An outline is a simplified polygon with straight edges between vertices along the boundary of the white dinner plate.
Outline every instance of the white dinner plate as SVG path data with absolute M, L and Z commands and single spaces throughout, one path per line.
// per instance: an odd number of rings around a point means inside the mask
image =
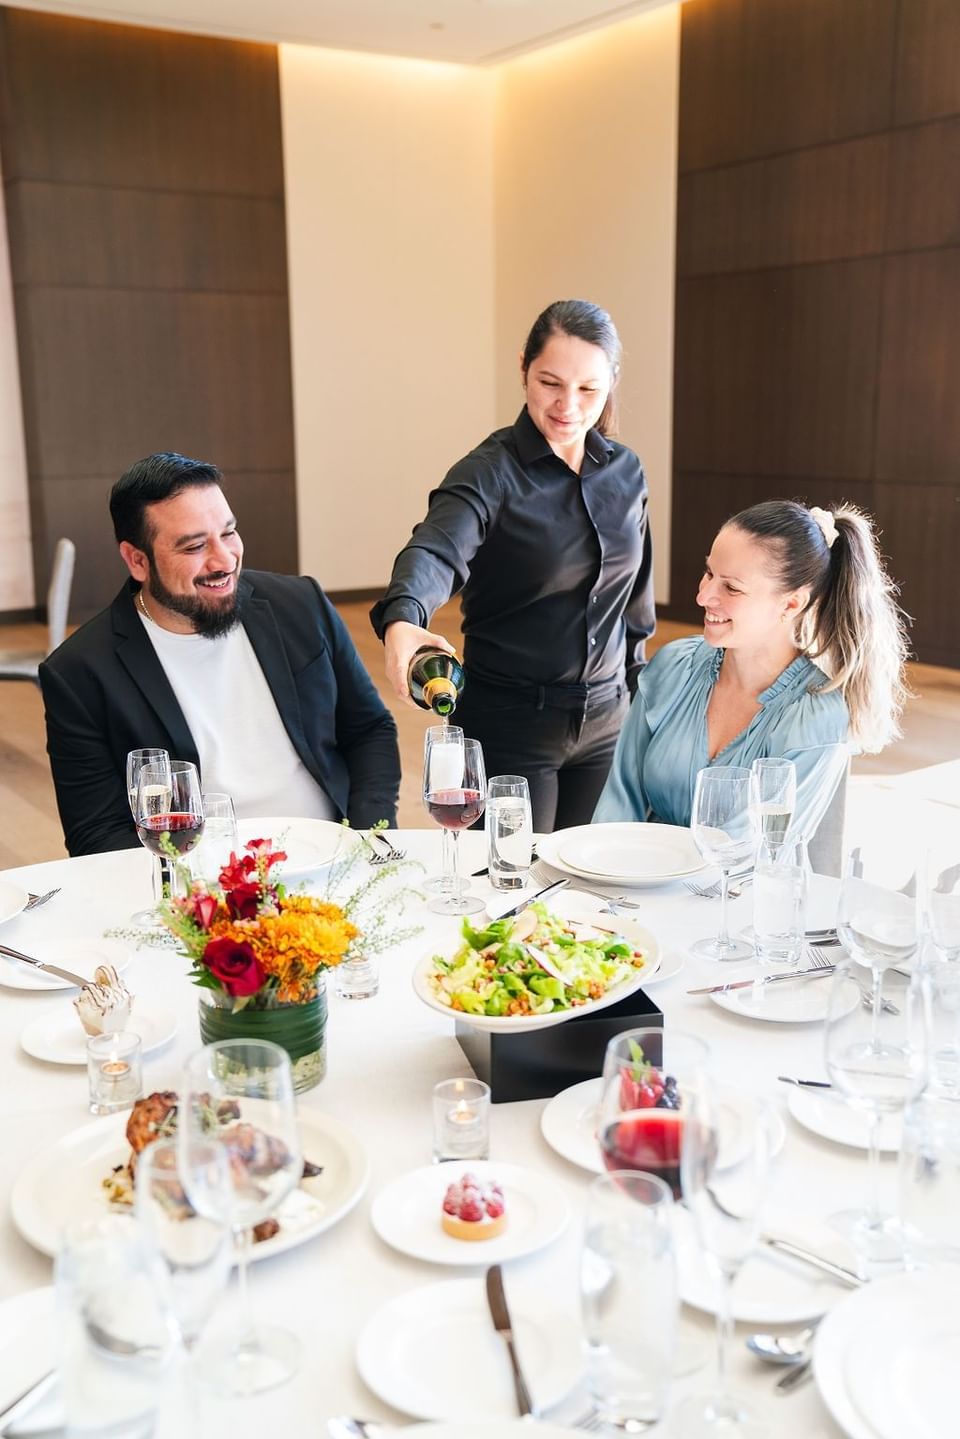
M 66 1065 L 85 1065 L 87 1037 L 72 1003 L 40 1016 L 25 1028 L 20 1037 L 21 1048 L 32 1057 L 51 1063 Z M 136 998 L 124 1031 L 141 1036 L 141 1053 L 147 1054 L 167 1043 L 177 1031 L 177 1020 L 171 1012 L 159 1006 L 151 1006 Z
M 238 820 L 241 846 L 250 841 L 261 838 L 272 839 L 287 855 L 287 859 L 278 865 L 277 871 L 284 882 L 304 878 L 329 865 L 334 859 L 345 857 L 358 837 L 341 824 L 323 820 L 291 817 L 265 817 Z
M 56 1367 L 58 1356 L 58 1334 L 55 1319 L 54 1290 L 52 1285 L 22 1292 L 0 1303 L 0 1412 L 4 1411 L 31 1386 Z M 33 1433 L 46 1433 L 63 1425 L 64 1416 L 59 1384 L 54 1379 L 42 1397 L 38 1396 L 21 1419 L 11 1422 L 9 1434 L 27 1436 Z
M 18 886 L 8 881 L 0 879 L 0 925 L 19 914 L 26 908 L 29 897 L 27 892 Z
M 516 1397 L 503 1340 L 492 1326 L 482 1277 L 437 1283 L 411 1290 L 385 1303 L 365 1325 L 357 1346 L 357 1364 L 362 1379 L 383 1401 L 412 1416 L 455 1424 L 461 1434 L 460 1421 L 500 1421 L 516 1416 Z M 506 1289 L 518 1354 L 536 1408 L 545 1409 L 560 1401 L 576 1383 L 582 1368 L 578 1319 L 544 1303 L 543 1294 L 507 1274 Z
M 762 1022 L 796 1024 L 822 1022 L 826 1018 L 830 1005 L 832 979 L 813 975 L 808 979 L 792 980 L 766 985 L 758 992 L 752 987 L 714 993 L 708 997 L 720 1007 L 741 1017 Z M 852 1012 L 861 1001 L 861 993 L 857 985 L 851 978 L 844 982 L 842 1010 L 837 1008 L 838 1015 Z
M 77 942 L 66 939 L 58 940 L 47 938 L 32 945 L 27 951 L 32 957 L 47 963 L 56 964 L 91 981 L 98 965 L 111 964 L 119 973 L 126 969 L 133 957 L 130 948 L 120 941 L 104 939 Z M 38 970 L 28 964 L 0 955 L 0 986 L 16 989 L 44 991 L 79 988 L 68 981 Z
M 693 842 L 689 829 L 678 826 L 620 822 L 585 826 L 556 831 L 537 840 L 538 857 L 560 871 L 593 882 L 624 886 L 656 886 L 697 873 L 706 867 Z
M 607 991 L 601 999 L 595 999 L 586 1004 L 577 1004 L 576 1009 L 563 1009 L 547 1014 L 466 1014 L 443 1003 L 433 991 L 427 978 L 433 969 L 433 954 L 425 954 L 413 972 L 413 988 L 420 999 L 437 1013 L 479 1029 L 503 1035 L 519 1035 L 533 1029 L 548 1029 L 580 1014 L 593 1014 L 642 988 L 647 976 L 654 976 L 659 965 L 659 945 L 649 930 L 632 920 L 624 920 L 623 915 L 609 916 L 609 927 L 646 956 L 646 964 Z M 557 904 L 556 912 L 566 918 L 568 911 Z M 597 920 L 606 924 L 606 917 L 597 914 Z M 583 922 L 591 922 L 583 910 Z M 570 918 L 576 912 L 571 907 Z
M 548 1144 L 560 1155 L 579 1167 L 597 1175 L 605 1172 L 598 1145 L 597 1128 L 603 1079 L 597 1077 L 574 1085 L 556 1095 L 545 1107 L 541 1116 L 541 1131 Z M 718 1156 L 719 1166 L 722 1170 L 738 1160 L 745 1145 L 752 1142 L 752 1136 L 746 1124 L 740 1120 L 736 1092 L 730 1091 L 723 1096 L 722 1105 L 726 1112 L 725 1133 L 732 1138 Z M 775 1111 L 771 1113 L 772 1131 L 772 1154 L 779 1153 L 785 1141 L 786 1131 L 781 1117 Z
M 405 1439 L 528 1439 L 532 1433 L 539 1439 L 568 1439 L 578 1431 L 556 1425 L 533 1421 L 528 1418 L 489 1422 L 425 1423 L 405 1426 Z
M 851 1293 L 846 1285 L 804 1263 L 762 1245 L 744 1263 L 731 1289 L 732 1318 L 751 1324 L 799 1323 L 823 1314 Z M 680 1295 L 686 1305 L 715 1314 L 719 1297 L 716 1277 L 710 1269 L 698 1240 L 692 1216 L 682 1206 L 675 1206 L 674 1220 Z M 764 1232 L 789 1241 L 855 1271 L 855 1254 L 836 1233 L 822 1223 L 797 1216 L 783 1216 L 764 1225 Z
M 533 1252 L 550 1244 L 564 1231 L 569 1219 L 569 1206 L 555 1183 L 530 1169 L 487 1161 L 458 1161 L 419 1168 L 387 1184 L 376 1196 L 371 1209 L 371 1223 L 382 1239 L 394 1248 L 417 1259 L 445 1265 L 469 1265 L 501 1263 Z M 448 1185 L 470 1172 L 483 1182 L 498 1181 L 503 1187 L 508 1225 L 498 1236 L 485 1241 L 463 1241 L 444 1232 L 441 1221 L 442 1201 Z
M 837 1091 L 808 1089 L 791 1086 L 787 1098 L 787 1107 L 794 1119 L 804 1127 L 822 1137 L 837 1143 L 865 1150 L 869 1148 L 868 1123 L 865 1113 L 848 1104 Z M 879 1130 L 879 1149 L 884 1152 L 899 1152 L 902 1138 L 902 1115 L 882 1115 Z
M 847 1298 L 822 1322 L 814 1348 L 814 1373 L 822 1398 L 836 1421 L 852 1439 L 944 1439 L 956 1431 L 956 1375 L 960 1359 L 960 1269 L 949 1265 L 924 1271 L 900 1274 L 875 1282 Z
M 11 1194 L 11 1212 L 14 1224 L 25 1239 L 46 1255 L 55 1256 L 65 1223 L 98 1218 L 112 1210 L 101 1182 L 115 1166 L 124 1164 L 130 1152 L 124 1135 L 129 1114 L 125 1112 L 100 1119 L 68 1134 L 52 1146 L 34 1155 L 21 1171 Z M 304 1158 L 323 1167 L 321 1175 L 306 1180 L 283 1202 L 276 1215 L 282 1225 L 277 1236 L 253 1245 L 250 1258 L 258 1261 L 296 1246 L 330 1228 L 357 1203 L 366 1186 L 369 1169 L 368 1157 L 348 1129 L 326 1114 L 314 1112 L 298 1114 Z

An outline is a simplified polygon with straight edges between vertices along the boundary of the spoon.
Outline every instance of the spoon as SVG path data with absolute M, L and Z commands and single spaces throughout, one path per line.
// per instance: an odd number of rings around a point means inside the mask
M 330 1439 L 383 1439 L 397 1431 L 391 1426 L 348 1416 L 336 1416 L 329 1419 L 327 1425 Z
M 816 1325 L 812 1325 L 792 1334 L 778 1335 L 759 1333 L 748 1336 L 745 1342 L 752 1353 L 765 1362 L 783 1365 L 797 1365 L 807 1360 L 809 1345 L 816 1331 Z

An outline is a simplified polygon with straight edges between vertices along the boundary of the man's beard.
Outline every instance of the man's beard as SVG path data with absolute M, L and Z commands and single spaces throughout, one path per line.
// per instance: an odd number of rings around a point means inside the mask
M 230 601 L 212 605 L 202 597 L 202 592 L 189 596 L 175 594 L 165 586 L 154 564 L 149 560 L 149 594 L 162 606 L 188 619 L 194 627 L 194 632 L 210 639 L 219 639 L 234 629 L 241 619 L 239 584 L 235 585 Z M 226 578 L 230 572 L 220 572 L 207 578 L 214 580 Z M 239 564 L 233 573 L 238 578 Z

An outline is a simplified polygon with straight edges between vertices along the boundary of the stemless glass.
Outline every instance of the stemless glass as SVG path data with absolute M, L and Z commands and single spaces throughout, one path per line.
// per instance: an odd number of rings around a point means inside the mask
M 488 872 L 491 885 L 500 890 L 520 889 L 526 884 L 531 864 L 533 835 L 531 801 L 528 780 L 515 774 L 489 777 L 487 789 L 486 825 Z
M 461 915 L 479 912 L 485 907 L 482 900 L 467 893 L 460 884 L 458 844 L 459 833 L 481 817 L 485 806 L 486 784 L 482 749 L 478 741 L 471 739 L 462 740 L 462 746 L 433 736 L 433 726 L 427 737 L 423 782 L 424 803 L 431 817 L 450 833 L 451 843 L 444 857 L 450 856 L 449 884 L 445 893 L 427 903 L 431 911 L 442 914 Z M 454 779 L 461 754 L 463 759 L 458 780 Z
M 876 971 L 874 1004 L 868 1012 L 858 1003 L 850 1010 L 850 979 L 857 980 L 854 962 L 846 958 L 837 964 L 832 981 L 825 1035 L 825 1063 L 830 1080 L 844 1099 L 867 1116 L 869 1144 L 869 1187 L 865 1210 L 834 1216 L 831 1222 L 850 1237 L 867 1265 L 897 1262 L 901 1255 L 901 1237 L 895 1220 L 882 1212 L 879 1189 L 880 1171 L 880 1123 L 883 1115 L 901 1112 L 924 1088 L 927 1075 L 928 1004 L 926 975 L 914 972 L 905 991 L 896 989 L 896 1013 L 885 1013 L 878 1022 L 878 1009 L 883 1001 L 884 970 Z
M 182 1090 L 178 1134 L 180 1173 L 191 1205 L 203 1217 L 229 1224 L 236 1239 L 239 1288 L 239 1324 L 232 1335 L 204 1344 L 204 1379 L 232 1395 L 250 1395 L 286 1382 L 298 1368 L 300 1343 L 289 1331 L 254 1322 L 249 1304 L 247 1268 L 254 1227 L 272 1214 L 297 1185 L 302 1175 L 302 1157 L 289 1056 L 278 1046 L 265 1041 L 234 1039 L 209 1045 L 187 1063 Z M 209 1164 L 209 1144 L 212 1137 L 226 1148 L 232 1183 L 226 1192 Z
M 916 955 L 922 934 L 920 886 L 913 859 L 900 854 L 886 841 L 854 849 L 847 861 L 841 885 L 837 917 L 838 936 L 848 954 L 872 972 L 872 1009 L 874 1025 L 874 1042 L 878 1042 L 884 970 L 896 966 L 908 966 Z
M 127 755 L 126 768 L 126 787 L 131 813 L 136 823 L 140 774 L 146 766 L 158 767 L 165 771 L 160 783 L 165 792 L 169 787 L 169 755 L 166 750 L 155 748 L 132 749 Z M 154 903 L 153 907 L 136 911 L 129 917 L 129 924 L 138 927 L 160 926 L 155 907 L 162 901 L 164 880 L 162 860 L 154 854 L 151 865 L 152 886 Z
M 464 730 L 457 726 L 442 724 L 428 727 L 425 733 L 424 748 L 424 761 L 426 765 L 427 749 L 432 745 L 450 744 L 451 748 L 441 752 L 438 748 L 436 762 L 439 787 L 455 787 L 460 784 L 463 772 L 462 756 L 458 753 L 456 747 L 463 748 Z M 448 847 L 452 843 L 448 830 L 442 830 L 442 850 L 441 873 L 420 882 L 420 888 L 431 894 L 448 892 L 449 876 L 452 871 L 452 859 L 448 854 Z M 441 780 L 449 780 L 451 784 L 440 783 Z
M 786 838 L 796 804 L 796 767 L 792 761 L 776 758 L 760 758 L 753 761 L 751 769 L 757 780 L 761 834 L 775 861 Z
M 146 765 L 141 769 L 138 785 L 136 819 L 138 836 L 145 847 L 156 855 L 162 854 L 161 845 L 165 837 L 181 856 L 195 847 L 203 834 L 204 816 L 199 773 L 194 763 L 174 760 L 166 766 Z
M 703 860 L 720 867 L 722 875 L 720 928 L 716 939 L 702 939 L 691 945 L 691 952 L 703 958 L 723 961 L 749 959 L 753 954 L 753 945 L 743 940 L 732 940 L 729 934 L 727 910 L 730 872 L 754 857 L 757 845 L 758 807 L 756 778 L 749 769 L 731 766 L 718 766 L 702 769 L 697 776 L 690 830 Z

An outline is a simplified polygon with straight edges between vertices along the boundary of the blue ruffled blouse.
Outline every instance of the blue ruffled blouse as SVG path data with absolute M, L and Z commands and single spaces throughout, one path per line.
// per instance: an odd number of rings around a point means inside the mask
M 797 771 L 797 801 L 791 831 L 808 839 L 815 833 L 847 765 L 849 717 L 841 691 L 822 692 L 828 678 L 810 659 L 798 656 L 758 698 L 761 708 L 747 726 L 711 760 L 708 756 L 706 711 L 724 653 L 697 636 L 662 646 L 640 676 L 637 691 L 618 742 L 611 771 L 593 817 L 594 821 L 658 821 L 683 826 L 689 826 L 697 773 L 710 765 L 750 766 L 757 757 L 780 757 L 793 760 Z

